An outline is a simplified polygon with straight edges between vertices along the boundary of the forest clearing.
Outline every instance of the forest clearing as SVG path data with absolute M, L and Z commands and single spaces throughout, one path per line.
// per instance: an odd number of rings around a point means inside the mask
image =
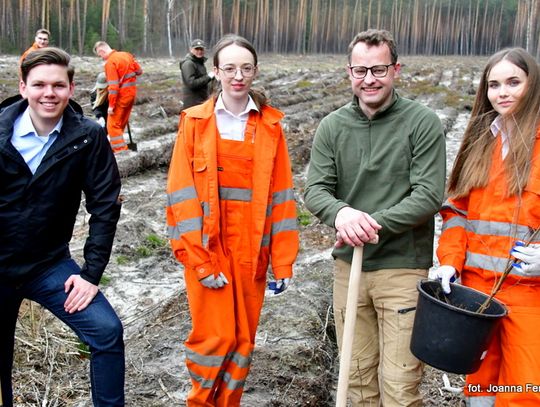
M 110 263 L 100 286 L 124 322 L 127 366 L 126 388 L 127 406 L 182 406 L 189 387 L 189 376 L 184 364 L 183 342 L 191 329 L 181 266 L 173 257 L 167 241 L 165 218 L 165 184 L 168 163 L 177 128 L 182 88 L 177 59 L 138 58 L 144 70 L 131 120 L 131 130 L 139 151 L 122 153 L 116 157 L 123 177 L 124 203 Z M 281 295 L 266 299 L 257 336 L 253 365 L 246 387 L 242 406 L 333 406 L 338 369 L 331 303 L 331 262 L 330 249 L 334 242 L 334 232 L 318 222 L 304 207 L 302 197 L 311 144 L 319 121 L 327 114 L 351 100 L 351 93 L 344 55 L 293 55 L 265 54 L 260 57 L 260 74 L 255 85 L 265 89 L 273 105 L 285 113 L 284 123 L 295 179 L 295 192 L 301 236 L 301 249 L 291 287 Z M 87 377 L 88 363 L 84 347 L 70 330 L 38 306 L 26 303 L 21 309 L 16 335 L 16 356 L 13 381 L 16 406 L 68 406 L 91 407 Z M 443 121 L 447 140 L 447 168 L 450 168 L 469 114 L 480 73 L 485 61 L 483 57 L 437 57 L 404 56 L 400 58 L 403 70 L 395 86 L 401 95 L 415 99 L 433 109 Z M 74 57 L 76 90 L 74 99 L 91 115 L 89 93 L 102 66 L 98 57 Z M 443 390 L 442 372 L 427 367 L 422 389 L 425 406 L 463 406 L 462 395 Z M 2 100 L 17 93 L 17 56 L 4 56 L 0 65 L 0 96 Z M 82 206 L 71 246 L 73 257 L 80 263 L 88 219 Z M 462 376 L 449 375 L 452 386 L 460 387 L 463 383 Z

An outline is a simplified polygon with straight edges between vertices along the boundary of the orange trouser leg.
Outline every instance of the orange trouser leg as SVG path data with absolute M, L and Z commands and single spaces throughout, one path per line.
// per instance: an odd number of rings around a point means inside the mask
M 208 289 L 201 285 L 193 271 L 186 271 L 186 285 L 192 320 L 192 330 L 186 342 L 186 362 L 193 386 L 187 397 L 187 406 L 239 406 L 244 384 L 249 371 L 257 324 L 264 297 L 265 280 L 252 281 L 250 270 L 232 266 L 231 274 L 226 277 L 230 283 L 219 289 Z
M 130 115 L 135 99 L 135 95 L 131 94 L 123 95 L 125 94 L 119 94 L 113 114 L 108 116 L 107 125 L 107 129 L 110 140 L 111 146 L 114 152 L 124 151 L 128 149 L 123 136 L 125 128 L 129 119 Z
M 540 406 L 540 335 L 538 331 L 540 324 L 540 287 L 523 286 L 518 284 L 511 287 L 506 287 L 496 296 L 508 307 L 508 315 L 502 320 L 498 331 L 488 350 L 486 358 L 477 372 L 466 377 L 465 394 L 472 400 L 478 397 L 482 399 L 493 398 L 495 407 L 527 407 Z M 479 289 L 485 292 L 489 292 L 490 288 L 479 284 L 473 284 Z M 474 402 L 470 404 L 474 407 Z

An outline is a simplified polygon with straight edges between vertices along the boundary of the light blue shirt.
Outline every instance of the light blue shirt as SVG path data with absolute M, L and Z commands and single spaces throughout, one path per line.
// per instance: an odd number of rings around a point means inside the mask
M 46 136 L 39 136 L 34 126 L 30 117 L 30 111 L 28 107 L 23 113 L 18 116 L 14 123 L 13 132 L 11 139 L 12 144 L 21 155 L 31 171 L 34 174 L 51 145 L 53 144 L 61 130 L 63 122 L 62 116 L 52 131 Z
M 252 109 L 258 111 L 257 107 L 252 98 L 248 95 L 248 102 L 246 108 L 238 116 L 226 109 L 222 99 L 222 95 L 220 94 L 216 102 L 215 109 L 216 119 L 218 131 L 222 139 L 238 141 L 243 141 L 248 118 L 249 118 L 249 113 Z

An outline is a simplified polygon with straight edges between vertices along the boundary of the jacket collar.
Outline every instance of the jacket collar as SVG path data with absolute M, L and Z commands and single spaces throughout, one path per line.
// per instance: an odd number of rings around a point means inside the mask
M 47 153 L 47 156 L 56 152 L 72 142 L 84 133 L 84 126 L 82 126 L 82 109 L 75 101 L 71 100 L 65 110 L 63 116 L 63 125 L 59 136 Z M 0 150 L 8 152 L 11 155 L 18 155 L 15 148 L 11 144 L 10 140 L 13 132 L 13 125 L 17 117 L 27 108 L 28 104 L 26 98 L 15 102 L 5 108 L 0 115 Z

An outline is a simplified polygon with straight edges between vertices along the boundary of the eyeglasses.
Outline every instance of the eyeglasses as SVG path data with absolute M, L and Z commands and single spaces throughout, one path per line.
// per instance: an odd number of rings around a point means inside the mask
M 37 40 L 45 42 L 49 42 L 49 39 L 48 38 L 40 37 L 36 37 Z
M 230 65 L 228 65 L 221 67 L 217 68 L 224 72 L 224 75 L 228 78 L 234 78 L 236 75 L 238 71 L 240 71 L 243 77 L 248 78 L 253 77 L 255 73 L 256 69 L 256 66 L 249 64 L 238 67 Z
M 386 65 L 376 65 L 371 67 L 359 66 L 349 66 L 350 71 L 352 76 L 357 79 L 363 79 L 367 74 L 369 70 L 373 76 L 377 78 L 382 78 L 386 76 L 388 72 L 388 67 L 396 65 L 393 63 Z

